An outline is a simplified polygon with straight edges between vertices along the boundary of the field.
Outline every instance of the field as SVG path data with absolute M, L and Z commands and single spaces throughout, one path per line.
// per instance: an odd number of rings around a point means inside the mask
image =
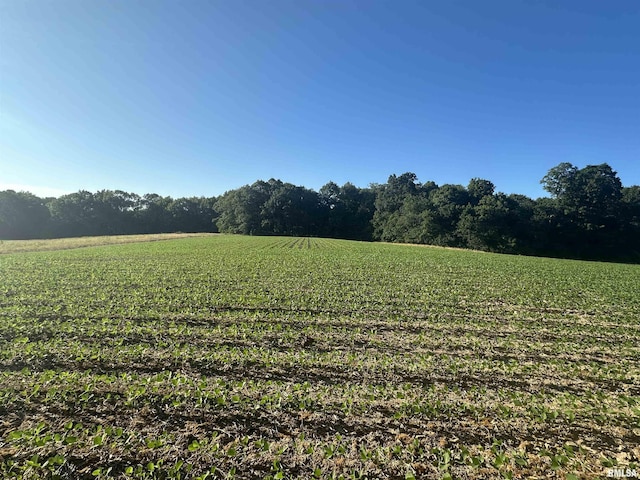
M 197 234 L 171 233 L 169 234 L 124 235 L 101 236 L 95 237 L 85 237 L 38 240 L 0 240 L 0 254 L 13 253 L 20 253 L 38 251 L 52 251 L 106 245 L 129 243 L 136 243 L 202 236 L 208 236 L 212 234 Z
M 293 478 L 446 479 L 541 478 L 592 479 L 640 471 L 640 266 L 542 259 L 433 248 L 308 238 L 242 237 L 222 235 L 52 251 L 0 254 L 0 478 Z

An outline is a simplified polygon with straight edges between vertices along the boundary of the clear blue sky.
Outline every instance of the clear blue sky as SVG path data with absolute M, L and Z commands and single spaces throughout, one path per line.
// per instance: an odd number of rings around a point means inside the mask
M 489 178 L 501 192 L 543 196 L 539 181 L 551 167 L 566 160 L 580 167 L 607 162 L 617 171 L 625 186 L 640 184 L 640 0 L 565 0 L 369 1 L 254 0 L 196 1 L 160 0 L 0 0 L 0 188 L 27 189 L 39 194 L 108 189 L 177 196 L 216 195 L 259 179 L 276 178 L 317 190 L 329 180 L 361 186 L 385 182 L 389 174 L 413 171 L 421 181 L 467 184 L 471 177 Z

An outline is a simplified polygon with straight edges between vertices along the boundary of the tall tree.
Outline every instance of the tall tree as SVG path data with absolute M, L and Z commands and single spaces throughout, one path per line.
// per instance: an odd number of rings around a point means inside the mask
M 589 230 L 601 228 L 608 222 L 615 218 L 619 210 L 622 197 L 622 184 L 615 171 L 607 164 L 591 165 L 578 169 L 569 163 L 562 163 L 551 169 L 541 182 L 546 190 L 559 200 L 561 206 L 565 208 L 567 214 L 573 216 L 582 228 Z
M 477 178 L 472 178 L 467 187 L 468 192 L 470 201 L 473 205 L 476 205 L 485 197 L 493 195 L 495 190 L 495 185 L 488 180 Z
M 135 220 L 134 213 L 139 204 L 140 199 L 138 195 L 118 190 L 102 190 L 93 194 L 94 224 L 94 229 L 93 234 L 98 235 L 135 233 Z
M 361 189 L 348 182 L 341 187 L 333 182 L 329 182 L 320 189 L 319 194 L 320 209 L 319 214 L 323 220 L 318 233 L 329 237 L 359 240 L 371 240 L 372 234 L 372 227 L 371 223 L 375 209 L 375 193 L 371 188 Z
M 213 206 L 215 202 L 215 198 L 198 197 L 190 197 L 188 198 L 179 198 L 172 201 L 167 207 L 168 212 L 169 212 L 174 230 L 185 232 L 216 232 L 217 228 L 214 223 L 214 219 L 217 215 Z
M 545 189 L 553 195 L 559 208 L 558 226 L 555 230 L 556 238 L 555 244 L 567 255 L 582 258 L 601 257 L 613 254 L 620 240 L 615 235 L 622 227 L 620 213 L 622 206 L 622 184 L 616 173 L 608 164 L 592 165 L 579 169 L 568 163 L 562 163 L 551 169 L 541 181 Z
M 575 177 L 575 185 L 570 198 L 577 211 L 579 219 L 587 230 L 598 230 L 604 228 L 616 228 L 621 205 L 622 193 L 622 184 L 615 171 L 607 164 L 590 165 L 578 171 Z
M 22 239 L 39 238 L 47 235 L 47 230 L 49 226 L 50 214 L 48 209 L 44 203 L 44 200 L 28 192 L 16 192 L 12 190 L 9 190 L 0 192 L 0 239 Z
M 575 166 L 568 162 L 563 162 L 555 167 L 551 168 L 547 174 L 542 178 L 540 182 L 545 190 L 549 192 L 553 197 L 562 198 L 573 190 L 573 186 L 575 181 L 575 177 L 578 170 Z
M 52 229 L 55 236 L 83 236 L 96 235 L 99 229 L 97 225 L 96 210 L 94 195 L 88 191 L 82 190 L 78 192 L 62 196 L 51 201 L 48 205 L 51 213 L 52 225 Z
M 282 235 L 310 235 L 317 234 L 320 204 L 318 194 L 305 188 L 288 183 L 279 183 L 272 191 L 270 196 L 261 207 L 262 226 L 265 231 L 271 234 Z
M 262 225 L 262 207 L 270 197 L 274 189 L 282 185 L 282 181 L 271 179 L 267 182 L 259 181 L 227 192 L 215 201 L 214 208 L 218 213 L 216 224 L 220 232 L 227 233 L 236 233 L 250 235 L 257 235 L 266 234 L 270 231 Z
M 430 192 L 429 198 L 433 211 L 430 221 L 433 230 L 438 232 L 434 237 L 433 243 L 437 245 L 450 246 L 461 246 L 465 240 L 460 238 L 457 229 L 458 223 L 465 208 L 470 202 L 470 196 L 466 189 L 460 185 L 446 184 Z
M 171 232 L 176 230 L 173 217 L 169 211 L 169 207 L 174 200 L 170 197 L 164 197 L 154 193 L 143 195 L 139 200 L 139 202 L 135 209 L 134 214 L 136 228 L 134 233 L 164 233 Z
M 504 194 L 500 193 L 496 195 L 487 195 L 482 197 L 477 205 L 466 208 L 462 215 L 457 229 L 466 242 L 466 246 L 476 249 L 497 252 L 511 253 L 516 251 L 516 224 L 518 220 L 517 204 Z
M 636 227 L 640 227 L 640 186 L 631 186 L 622 189 L 622 196 L 621 200 L 622 204 L 622 213 L 627 223 Z
M 375 205 L 375 211 L 373 216 L 374 238 L 385 241 L 396 241 L 403 236 L 401 225 L 397 218 L 400 214 L 400 209 L 408 197 L 419 194 L 420 185 L 417 182 L 417 177 L 415 173 L 408 172 L 399 176 L 393 175 L 389 176 L 387 183 L 375 187 L 376 196 Z

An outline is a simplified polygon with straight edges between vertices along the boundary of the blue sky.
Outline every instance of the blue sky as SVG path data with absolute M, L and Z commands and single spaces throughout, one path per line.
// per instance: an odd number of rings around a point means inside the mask
M 580 167 L 607 162 L 617 171 L 625 186 L 640 184 L 640 3 L 636 0 L 357 1 L 265 0 L 190 1 L 134 0 L 0 0 L 0 188 L 26 189 L 41 195 L 108 188 L 176 196 L 215 195 L 251 182 L 272 177 L 317 190 L 329 180 L 361 186 L 384 182 L 391 173 L 416 172 L 420 181 L 467 184 L 472 177 L 489 178 L 501 192 L 543 196 L 539 181 L 550 168 L 566 160 Z

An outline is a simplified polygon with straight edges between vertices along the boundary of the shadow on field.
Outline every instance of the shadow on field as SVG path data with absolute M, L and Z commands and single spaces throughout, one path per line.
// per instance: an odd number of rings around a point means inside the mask
M 300 333 L 321 333 L 323 337 L 332 332 L 340 334 L 331 341 L 338 340 L 337 349 L 344 340 L 344 333 L 366 335 L 396 334 L 418 346 L 421 337 L 437 338 L 443 341 L 467 337 L 489 342 L 493 339 L 517 342 L 522 346 L 533 342 L 553 345 L 549 352 L 536 348 L 542 355 L 539 359 L 527 354 L 526 359 L 549 361 L 544 355 L 558 356 L 558 346 L 563 344 L 599 347 L 605 351 L 609 347 L 618 347 L 623 339 L 631 342 L 640 335 L 640 326 L 623 324 L 601 325 L 595 322 L 576 330 L 575 322 L 570 319 L 523 319 L 468 313 L 395 312 L 389 317 L 389 311 L 344 311 L 317 309 L 298 309 L 274 307 L 229 307 L 212 308 L 212 316 L 178 316 L 162 318 L 128 317 L 88 318 L 57 314 L 38 314 L 39 329 L 29 333 L 30 342 L 65 337 L 89 343 L 123 342 L 127 344 L 138 343 L 152 345 L 157 341 L 154 336 L 197 345 L 201 335 L 183 335 L 181 340 L 167 330 L 168 327 L 184 327 L 200 329 L 205 333 L 209 329 L 243 327 L 255 332 Z M 615 361 L 593 351 L 589 357 L 574 352 L 567 359 L 603 363 Z M 5 331 L 0 333 L 0 343 L 7 343 L 20 336 L 20 332 Z M 59 327 L 60 323 L 78 324 L 78 328 L 62 333 Z M 495 346 L 504 352 L 503 359 L 523 360 L 520 355 L 509 356 L 507 348 Z M 144 332 L 124 332 L 130 325 L 145 327 Z M 376 345 L 377 350 L 394 349 L 393 344 Z M 101 326 L 99 334 L 90 333 L 92 323 Z M 111 322 L 112 332 L 106 331 L 105 322 Z M 327 346 L 325 351 L 335 350 L 332 344 Z M 640 354 L 628 360 L 640 361 Z M 271 348 L 279 349 L 278 345 L 272 342 Z M 619 351 L 614 360 L 620 361 Z M 224 316 L 225 311 L 233 316 Z
M 392 445 L 415 439 L 434 447 L 439 445 L 443 438 L 461 445 L 490 445 L 497 439 L 512 447 L 517 447 L 522 441 L 560 443 L 580 441 L 583 445 L 599 449 L 614 449 L 624 444 L 631 445 L 640 442 L 640 436 L 630 431 L 622 437 L 588 426 L 576 424 L 521 422 L 516 419 L 486 423 L 471 413 L 452 417 L 445 412 L 436 412 L 430 415 L 415 414 L 396 419 L 392 404 L 374 406 L 365 412 L 346 413 L 330 402 L 326 406 L 329 410 L 306 411 L 294 403 L 279 405 L 275 408 L 263 407 L 256 408 L 252 403 L 230 404 L 220 409 L 215 403 L 202 406 L 187 398 L 181 406 L 172 406 L 163 395 L 149 392 L 138 398 L 138 404 L 128 406 L 122 403 L 123 398 L 121 392 L 104 390 L 93 401 L 82 406 L 67 402 L 55 406 L 34 402 L 6 405 L 0 409 L 7 428 L 18 428 L 24 420 L 35 421 L 46 419 L 52 425 L 68 418 L 86 425 L 100 425 L 105 417 L 109 423 L 137 430 L 142 429 L 142 434 L 153 437 L 167 431 L 175 433 L 177 451 L 185 451 L 192 439 L 210 437 L 213 432 L 217 441 L 224 445 L 244 436 L 274 440 L 304 434 L 305 438 L 331 442 L 338 434 L 344 438 L 363 440 L 368 444 Z M 110 401 L 107 405 L 103 399 L 108 393 Z
M 302 384 L 306 382 L 313 384 L 340 385 L 357 384 L 369 385 L 410 384 L 426 388 L 436 385 L 444 385 L 449 389 L 472 390 L 483 389 L 517 391 L 535 394 L 548 391 L 578 395 L 596 391 L 622 393 L 629 395 L 640 395 L 640 388 L 632 383 L 599 378 L 563 379 L 566 383 L 560 384 L 541 377 L 529 378 L 522 374 L 505 374 L 493 371 L 469 373 L 465 372 L 443 373 L 432 370 L 408 371 L 398 367 L 379 369 L 356 368 L 349 365 L 322 365 L 303 367 L 287 364 L 266 365 L 260 361 L 251 360 L 240 363 L 217 363 L 195 359 L 178 360 L 164 357 L 149 357 L 134 361 L 125 358 L 122 363 L 118 363 L 118 358 L 74 360 L 53 354 L 24 361 L 16 359 L 0 366 L 0 371 L 20 371 L 26 368 L 32 371 L 61 370 L 90 372 L 100 374 L 110 374 L 133 373 L 143 375 L 153 375 L 163 371 L 171 371 L 238 382 L 249 380 Z

